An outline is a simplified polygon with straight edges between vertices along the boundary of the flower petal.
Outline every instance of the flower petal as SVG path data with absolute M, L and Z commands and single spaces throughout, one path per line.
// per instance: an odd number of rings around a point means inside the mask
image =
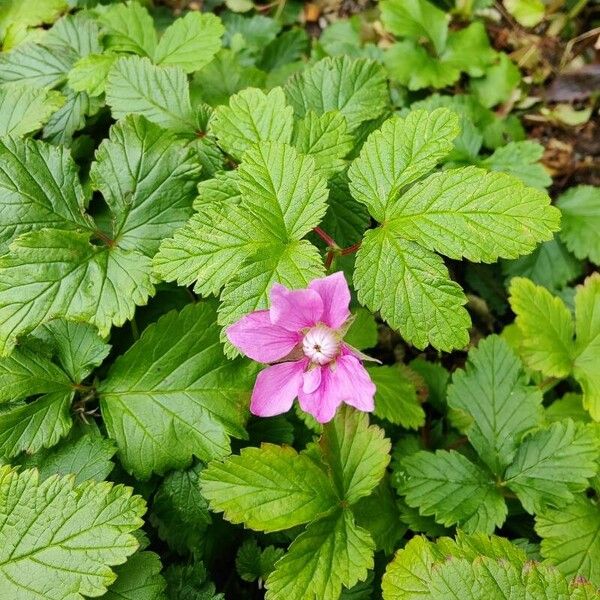
M 374 410 L 374 397 L 376 388 L 365 368 L 357 358 L 349 353 L 338 358 L 334 375 L 342 401 L 362 411 L 370 412 Z
M 343 272 L 337 272 L 324 278 L 313 280 L 309 285 L 309 289 L 316 291 L 320 296 L 323 302 L 323 313 L 321 319 L 323 323 L 332 328 L 336 329 L 340 327 L 346 322 L 350 315 L 349 307 L 350 301 L 350 292 Z
M 316 291 L 308 289 L 291 290 L 275 282 L 272 287 L 270 296 L 271 302 L 270 315 L 272 323 L 280 326 L 290 331 L 297 332 L 304 328 L 313 326 L 320 321 L 323 313 L 323 302 L 320 296 Z
M 341 403 L 341 397 L 336 393 L 335 384 L 332 380 L 333 373 L 328 365 L 321 368 L 321 381 L 319 387 L 312 392 L 305 392 L 304 389 L 300 389 L 298 395 L 300 406 L 304 411 L 310 414 L 320 423 L 325 423 L 331 420 L 334 416 L 337 409 Z
M 252 395 L 250 407 L 250 411 L 256 416 L 267 417 L 287 412 L 291 407 L 302 385 L 302 378 L 307 360 L 282 363 L 270 366 L 263 370 L 258 374 Z
M 248 314 L 229 327 L 226 332 L 229 341 L 247 356 L 256 361 L 266 363 L 273 362 L 287 356 L 300 340 L 298 334 L 271 323 L 269 310 L 261 310 Z
M 311 393 L 315 391 L 321 384 L 322 371 L 322 366 L 315 366 L 308 369 L 303 375 L 303 386 L 302 388 L 305 393 Z

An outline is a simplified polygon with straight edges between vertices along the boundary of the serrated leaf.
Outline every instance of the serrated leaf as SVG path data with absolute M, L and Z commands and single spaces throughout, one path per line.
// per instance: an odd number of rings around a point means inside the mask
M 563 377 L 569 374 L 572 368 L 575 349 L 573 343 L 574 325 L 570 312 L 560 298 L 552 295 L 548 290 L 523 278 L 513 278 L 510 287 L 510 304 L 516 315 L 516 324 L 521 334 L 519 349 L 524 361 L 529 367 L 543 372 L 546 376 Z
M 43 135 L 44 139 L 53 144 L 70 144 L 75 132 L 83 128 L 86 123 L 86 117 L 94 115 L 102 107 L 102 102 L 97 98 L 91 98 L 85 93 L 74 92 L 66 87 L 66 101 L 50 118 L 43 130 Z
M 273 570 L 275 563 L 284 555 L 284 550 L 273 546 L 268 546 L 262 550 L 259 547 L 255 538 L 248 538 L 240 547 L 236 556 L 236 569 L 241 578 L 245 581 L 252 582 L 258 580 L 264 581 Z
M 363 121 L 375 119 L 381 115 L 388 106 L 389 98 L 384 72 L 381 66 L 373 61 L 362 59 L 355 60 L 345 57 L 325 58 L 291 78 L 285 88 L 286 95 L 298 118 L 302 118 L 311 110 L 319 115 L 334 110 L 339 110 L 346 119 L 349 131 L 353 133 Z
M 390 228 L 407 239 L 411 239 L 447 256 L 457 259 L 463 257 L 476 262 L 494 262 L 498 257 L 513 258 L 531 252 L 540 241 L 551 239 L 553 231 L 559 229 L 560 215 L 558 210 L 550 205 L 550 200 L 545 192 L 524 186 L 519 180 L 503 173 L 487 173 L 474 167 L 467 167 L 433 174 L 414 186 L 400 197 L 386 216 L 390 221 Z
M 66 100 L 60 93 L 34 87 L 30 85 L 17 83 L 5 85 L 0 88 L 0 136 L 11 135 L 17 137 L 39 130 L 55 111 L 59 109 Z
M 384 431 L 376 426 L 370 426 L 367 414 L 344 406 L 330 422 L 323 427 L 323 434 L 319 442 L 320 449 L 324 460 L 331 470 L 331 475 L 339 496 L 351 506 L 361 498 L 369 495 L 382 479 L 390 459 L 389 455 L 391 448 L 389 440 L 384 437 Z
M 381 128 L 370 135 L 364 145 L 359 156 L 352 164 L 349 171 L 350 187 L 353 196 L 368 207 L 370 213 L 380 222 L 384 222 L 396 213 L 395 208 L 398 202 L 398 198 L 406 186 L 413 183 L 432 170 L 438 162 L 453 149 L 453 140 L 459 132 L 457 115 L 444 108 L 440 108 L 431 112 L 423 110 L 411 111 L 406 118 L 394 117 L 386 121 Z
M 230 453 L 230 436 L 244 437 L 243 412 L 250 385 L 250 374 L 246 364 L 241 362 L 233 363 L 226 361 L 219 343 L 219 330 L 215 322 L 215 312 L 207 303 L 188 304 L 180 313 L 172 311 L 147 328 L 137 342 L 116 361 L 98 389 L 102 413 L 109 435 L 116 440 L 122 462 L 126 469 L 144 480 L 152 474 L 188 466 L 194 454 L 206 461 Z
M 0 248 L 5 252 L 9 242 L 23 233 L 44 227 L 77 228 L 91 228 L 91 220 L 85 214 L 85 199 L 83 190 L 79 182 L 77 167 L 68 150 L 64 148 L 57 148 L 36 140 L 20 140 L 8 137 L 0 140 L 0 159 L 2 163 L 0 174 L 0 191 L 2 195 L 4 207 L 0 229 Z
M 484 76 L 470 81 L 470 89 L 484 107 L 490 108 L 507 101 L 511 98 L 515 89 L 519 84 L 521 80 L 521 75 L 518 67 L 511 59 L 509 55 L 501 52 L 497 54 L 498 62 L 487 69 Z
M 71 49 L 76 53 L 78 57 L 84 57 L 93 53 L 98 53 L 102 51 L 102 47 L 99 42 L 100 28 L 97 22 L 85 13 L 81 12 L 73 15 L 67 14 L 56 22 L 48 32 L 43 40 L 45 44 L 52 46 L 58 46 L 63 45 Z
M 421 451 L 403 459 L 401 464 L 408 476 L 402 488 L 406 501 L 410 506 L 417 507 L 422 515 L 433 515 L 438 522 L 446 526 L 458 524 L 467 532 L 474 532 L 478 531 L 490 533 L 503 524 L 507 514 L 506 504 L 491 475 L 457 452 L 439 450 L 434 452 Z
M 117 60 L 110 69 L 106 86 L 106 100 L 116 120 L 130 113 L 142 114 L 149 120 L 165 128 L 180 133 L 193 134 L 196 128 L 192 114 L 187 77 L 183 70 L 177 67 L 159 67 L 154 65 L 146 58 L 133 56 Z
M 590 413 L 594 420 L 600 420 L 600 276 L 596 272 L 586 279 L 583 286 L 578 286 L 575 298 L 575 309 L 576 313 L 575 322 L 576 337 L 575 358 L 573 371 L 584 392 L 583 399 L 584 406 Z
M 92 97 L 98 96 L 105 93 L 106 83 L 110 69 L 118 57 L 116 54 L 106 53 L 101 54 L 92 54 L 79 59 L 73 66 L 68 75 L 68 83 L 70 88 L 75 91 L 81 92 L 85 92 Z
M 51 477 L 40 483 L 35 469 L 19 473 L 3 466 L 0 471 L 0 591 L 9 598 L 45 597 L 51 600 L 82 600 L 83 596 L 97 596 L 103 594 L 116 577 L 110 567 L 121 563 L 136 550 L 138 543 L 131 533 L 143 524 L 141 517 L 145 510 L 145 504 L 140 496 L 131 496 L 131 489 L 109 483 L 86 482 L 76 487 L 72 477 Z M 44 535 L 40 536 L 35 523 L 44 523 Z
M 379 310 L 382 317 L 410 343 L 421 349 L 430 344 L 440 350 L 448 351 L 454 348 L 463 348 L 467 343 L 470 318 L 463 306 L 466 299 L 459 285 L 452 281 L 441 258 L 418 244 L 402 239 L 389 229 L 380 227 L 365 234 L 361 247 L 357 254 L 354 279 L 359 301 L 374 311 Z
M 567 246 L 578 258 L 583 259 L 587 258 L 597 265 L 600 265 L 600 190 L 593 186 L 576 186 L 568 190 L 559 197 L 557 205 L 562 214 L 562 226 L 560 234 L 562 240 Z
M 373 558 L 374 544 L 368 532 L 356 525 L 350 510 L 338 510 L 330 515 L 310 524 L 304 533 L 293 542 L 285 556 L 279 561 L 266 583 L 267 591 L 265 600 L 336 600 L 340 595 L 343 587 L 351 587 L 359 581 L 366 580 L 367 570 L 373 567 Z
M 221 46 L 221 37 L 224 33 L 224 29 L 220 19 L 216 15 L 209 13 L 189 12 L 183 17 L 176 20 L 164 33 L 159 42 L 154 55 L 154 63 L 162 65 L 180 66 L 187 74 L 200 69 L 210 62 Z
M 45 229 L 24 234 L 11 244 L 10 253 L 0 257 L 0 354 L 8 354 L 18 338 L 43 323 L 58 317 L 86 320 L 97 326 L 101 334 L 106 335 L 113 324 L 120 325 L 132 316 L 136 305 L 144 304 L 154 290 L 150 277 L 149 259 L 135 251 L 124 251 L 116 247 L 98 246 L 89 243 L 90 234 L 52 229 Z
M 155 494 L 152 508 L 151 521 L 158 530 L 160 538 L 166 541 L 170 547 L 182 554 L 189 552 L 198 552 L 201 548 L 206 529 L 211 522 L 207 502 L 201 494 L 198 483 L 202 467 L 196 466 L 184 471 L 173 471 L 163 481 Z
M 133 0 L 125 4 L 113 4 L 109 8 L 99 11 L 99 20 L 106 29 L 107 33 L 103 40 L 106 48 L 119 52 L 135 53 L 144 56 L 153 57 L 157 43 L 153 20 L 146 8 Z
M 505 474 L 505 484 L 516 493 L 524 507 L 529 513 L 539 513 L 548 507 L 562 508 L 573 501 L 574 493 L 582 491 L 587 487 L 589 479 L 597 473 L 597 463 L 600 453 L 600 444 L 595 431 L 589 426 L 574 423 L 568 419 L 551 424 L 547 429 L 539 429 L 524 440 L 517 451 L 513 464 L 509 466 Z
M 379 417 L 408 429 L 416 429 L 423 425 L 425 420 L 425 413 L 417 396 L 417 391 L 414 383 L 408 376 L 407 370 L 403 370 L 397 366 L 376 366 L 367 369 L 371 378 L 376 385 L 375 404 L 375 414 Z
M 229 101 L 229 105 L 218 106 L 210 123 L 210 130 L 218 138 L 219 144 L 224 150 L 238 160 L 242 158 L 244 152 L 259 142 L 274 142 L 289 143 L 292 135 L 293 119 L 293 112 L 291 107 L 287 106 L 282 89 L 277 87 L 266 94 L 257 88 L 248 88 L 232 96 Z
M 107 593 L 102 597 L 106 600 L 163 600 L 166 583 L 161 574 L 162 565 L 159 556 L 153 552 L 146 551 L 133 554 L 126 563 L 115 568 L 117 579 L 109 588 Z
M 216 594 L 214 584 L 207 579 L 207 573 L 204 565 L 200 562 L 195 562 L 188 565 L 181 565 L 173 564 L 165 570 L 165 577 L 167 580 L 167 597 L 171 600 L 225 600 L 224 594 Z
M 575 497 L 574 501 L 559 510 L 550 509 L 536 516 L 535 530 L 542 539 L 541 546 L 542 556 L 559 569 L 566 577 L 584 577 L 600 588 L 600 538 L 598 534 L 600 527 L 600 510 L 596 501 L 581 495 Z
M 503 339 L 497 336 L 490 336 L 480 342 L 479 346 L 469 352 L 469 359 L 464 370 L 456 371 L 448 391 L 448 404 L 451 408 L 461 411 L 470 422 L 466 432 L 470 442 L 483 460 L 495 474 L 501 475 L 505 467 L 511 463 L 523 434 L 540 423 L 542 394 L 538 388 L 525 385 L 522 365 L 509 346 Z
M 325 473 L 306 455 L 297 453 L 292 447 L 264 444 L 259 448 L 245 447 L 238 456 L 232 456 L 221 462 L 212 462 L 201 474 L 201 490 L 213 511 L 224 512 L 224 518 L 233 523 L 242 523 L 255 530 L 268 532 L 282 530 L 311 521 L 330 510 L 337 501 L 337 496 Z
M 0 35 L 4 35 L 9 27 L 31 27 L 54 22 L 68 7 L 66 0 L 39 0 L 32 5 L 31 3 L 24 3 L 19 0 L 5 0 L 0 8 Z
M 104 140 L 96 152 L 96 161 L 89 172 L 93 188 L 101 192 L 112 213 L 112 239 L 122 248 L 128 250 L 138 250 L 151 257 L 156 253 L 161 240 L 168 237 L 190 217 L 200 170 L 191 147 L 143 117 L 132 115 L 111 127 L 109 140 Z

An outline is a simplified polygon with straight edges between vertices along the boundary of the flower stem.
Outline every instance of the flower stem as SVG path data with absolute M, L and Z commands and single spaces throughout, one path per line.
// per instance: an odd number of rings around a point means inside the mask
M 315 227 L 313 230 L 315 234 L 319 236 L 329 247 L 334 248 L 339 248 L 339 247 L 333 238 L 326 232 L 319 227 Z

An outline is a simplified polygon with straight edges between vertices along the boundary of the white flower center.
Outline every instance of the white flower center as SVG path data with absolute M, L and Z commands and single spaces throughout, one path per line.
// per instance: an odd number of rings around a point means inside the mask
M 305 335 L 302 344 L 304 354 L 313 362 L 322 365 L 327 364 L 337 357 L 339 352 L 340 342 L 333 330 L 324 325 L 317 325 L 309 330 Z

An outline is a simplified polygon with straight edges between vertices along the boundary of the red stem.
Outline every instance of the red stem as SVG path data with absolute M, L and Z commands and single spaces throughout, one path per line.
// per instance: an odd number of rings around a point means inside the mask
M 334 239 L 327 233 L 319 227 L 315 227 L 313 230 L 328 246 L 336 248 L 338 246 Z
M 341 250 L 341 255 L 346 255 L 351 254 L 355 252 L 360 248 L 362 242 L 358 242 L 354 244 Z

